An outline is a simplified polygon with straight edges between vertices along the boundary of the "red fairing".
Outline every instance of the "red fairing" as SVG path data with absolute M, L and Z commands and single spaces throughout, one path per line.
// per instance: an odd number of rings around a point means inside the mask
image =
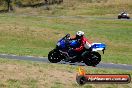
M 87 41 L 89 44 L 93 44 L 90 42 L 89 41 L 87 38 L 83 37 L 81 39 L 81 43 L 80 47 L 79 47 L 73 50 L 77 51 L 75 52 L 79 52 L 83 51 L 84 47 L 84 46 L 86 43 Z M 71 38 L 74 39 L 76 38 Z

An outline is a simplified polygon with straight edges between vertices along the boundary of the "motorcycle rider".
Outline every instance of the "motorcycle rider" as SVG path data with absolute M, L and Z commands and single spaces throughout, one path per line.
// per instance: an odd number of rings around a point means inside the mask
M 124 11 L 120 13 L 122 14 L 121 15 L 125 14 L 127 12 Z
M 91 41 L 90 43 L 88 39 L 84 37 L 84 32 L 82 31 L 78 31 L 77 33 L 76 31 L 76 36 L 72 38 L 69 39 L 73 40 L 77 40 L 79 43 L 79 47 L 75 48 L 76 49 L 71 49 L 69 50 L 69 54 L 73 53 L 71 54 L 73 55 L 68 55 L 71 57 L 72 56 L 76 56 L 81 53 L 82 53 L 85 48 L 87 48 L 88 49 L 89 47 L 89 51 L 92 44 Z

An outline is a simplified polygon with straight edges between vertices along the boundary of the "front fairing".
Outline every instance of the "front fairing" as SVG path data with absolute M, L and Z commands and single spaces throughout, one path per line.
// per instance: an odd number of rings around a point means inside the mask
M 66 47 L 66 45 L 65 40 L 59 40 L 57 43 L 57 47 L 60 49 L 65 49 Z
M 68 49 L 69 45 L 68 47 L 69 43 L 70 35 L 68 34 L 62 38 L 58 41 L 56 45 L 58 49 L 63 51 Z
M 60 39 L 57 43 L 57 47 L 61 50 L 65 50 L 66 48 L 66 50 L 70 48 L 75 48 L 79 47 L 80 44 L 79 43 L 77 40 L 71 40 L 64 37 L 65 38 Z

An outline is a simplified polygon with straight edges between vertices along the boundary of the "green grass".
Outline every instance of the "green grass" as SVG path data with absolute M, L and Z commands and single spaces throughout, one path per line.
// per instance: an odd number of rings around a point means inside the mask
M 76 82 L 76 75 L 78 72 L 78 68 L 79 67 L 70 65 L 54 64 L 43 63 L 28 61 L 10 60 L 4 59 L 0 59 L 0 80 L 0 87 L 3 88 L 15 88 L 42 88 L 46 87 L 47 88 L 96 88 L 98 85 L 98 88 L 131 88 L 132 84 L 132 82 L 128 84 L 87 84 L 83 86 L 79 86 Z M 111 69 L 106 69 L 90 67 L 84 67 L 86 70 L 88 74 L 130 74 L 132 77 L 132 71 L 127 70 Z
M 52 16 L 57 15 L 73 15 L 71 16 L 78 15 L 85 16 L 89 15 L 102 16 L 113 16 L 114 14 L 115 18 L 119 12 L 120 13 L 122 11 L 126 11 L 131 14 L 132 13 L 131 9 L 132 7 L 132 3 L 131 5 L 132 1 L 130 0 L 125 0 L 127 1 L 121 0 L 80 0 L 82 1 L 78 0 L 71 0 L 73 1 L 68 0 L 64 0 L 64 2 L 60 4 L 48 5 L 50 6 L 48 6 L 50 10 L 46 10 L 45 11 L 44 6 L 36 8 L 29 8 L 31 7 L 24 8 L 20 8 L 16 7 L 15 1 L 12 3 L 14 3 L 13 6 L 15 10 L 15 13 L 19 14 L 23 14 L 24 12 L 24 14 L 45 15 L 54 15 Z M 20 2 L 24 4 L 36 4 L 41 2 L 42 4 L 43 0 L 16 0 L 16 2 Z M 1 10 L 5 9 L 6 7 L 6 5 L 2 5 L 5 3 L 1 4 L 0 9 Z M 53 0 L 49 0 L 51 1 Z
M 71 16 L 78 15 L 85 16 L 89 15 L 102 16 L 110 16 L 114 15 L 115 17 L 122 11 L 126 11 L 131 14 L 132 13 L 131 9 L 132 7 L 132 3 L 131 5 L 132 1 L 130 0 L 125 1 L 123 0 L 80 0 L 82 1 L 78 0 L 71 0 L 73 1 L 68 0 L 64 0 L 64 2 L 62 4 L 58 5 L 59 4 L 50 5 L 49 8 L 51 10 L 44 10 L 44 7 L 34 8 L 16 8 L 15 12 L 19 14 L 25 13 L 25 14 L 44 15 L 54 15 L 52 16 L 57 15 L 68 15 L 66 16 L 73 15 Z
M 4 53 L 22 55 L 44 56 L 47 56 L 48 52 L 55 47 L 57 41 L 66 34 L 69 33 L 74 36 L 76 32 L 76 31 L 81 30 L 85 32 L 85 35 L 90 41 L 95 42 L 101 42 L 106 43 L 107 47 L 106 51 L 104 55 L 102 55 L 102 62 L 106 62 L 110 63 L 111 62 L 115 63 L 132 64 L 132 53 L 131 55 L 132 49 L 132 26 L 132 22 L 127 20 L 123 20 L 103 19 L 97 19 L 96 17 L 82 18 L 83 19 L 77 18 L 72 18 L 68 17 L 62 18 L 51 18 L 36 16 L 26 16 L 18 15 L 11 13 L 9 14 L 0 14 L 0 43 L 0 53 Z

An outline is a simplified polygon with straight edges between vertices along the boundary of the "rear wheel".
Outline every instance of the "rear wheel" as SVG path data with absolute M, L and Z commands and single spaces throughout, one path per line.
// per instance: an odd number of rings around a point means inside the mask
M 127 19 L 130 19 L 130 17 L 127 17 Z
M 98 63 L 99 65 L 99 63 L 101 60 L 101 55 L 97 52 L 90 52 L 89 55 L 88 53 L 86 57 L 85 55 L 84 62 L 85 64 L 89 66 L 96 66 Z
M 52 63 L 56 63 L 61 61 L 61 57 L 60 53 L 56 50 L 55 49 L 51 51 L 50 51 L 48 55 L 48 60 Z

